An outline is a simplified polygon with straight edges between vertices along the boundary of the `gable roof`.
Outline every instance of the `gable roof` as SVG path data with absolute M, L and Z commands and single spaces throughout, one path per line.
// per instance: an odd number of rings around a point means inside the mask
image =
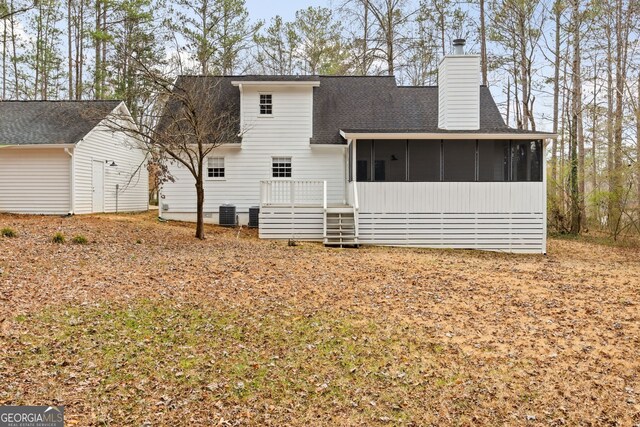
M 484 133 L 516 133 L 527 132 L 510 128 L 506 125 L 488 88 L 484 86 L 480 86 L 480 129 L 471 131 L 445 130 L 438 128 L 438 86 L 397 86 L 393 76 L 376 78 L 368 77 L 320 77 L 320 85 L 314 97 L 314 134 L 312 142 L 319 143 L 345 143 L 342 138 L 335 129 L 355 133 L 420 133 L 455 134 L 467 133 L 471 134 Z
M 352 133 L 419 133 L 442 134 L 443 138 L 448 134 L 498 134 L 539 135 L 551 133 L 512 129 L 506 125 L 489 89 L 485 86 L 480 86 L 480 129 L 471 131 L 445 130 L 438 128 L 438 86 L 397 86 L 394 76 L 284 76 L 246 75 L 244 76 L 180 76 L 176 85 L 182 87 L 199 87 L 193 82 L 206 83 L 205 87 L 216 87 L 219 93 L 215 101 L 223 109 L 231 108 L 234 114 L 240 114 L 239 100 L 240 96 L 239 88 L 233 86 L 231 82 L 271 82 L 320 82 L 319 87 L 313 87 L 313 133 L 311 144 L 346 144 L 344 138 L 340 135 L 340 131 Z M 215 98 L 209 94 L 209 99 Z
M 39 145 L 62 144 L 74 144 L 78 142 L 102 120 L 108 116 L 122 101 L 0 101 L 0 145 Z

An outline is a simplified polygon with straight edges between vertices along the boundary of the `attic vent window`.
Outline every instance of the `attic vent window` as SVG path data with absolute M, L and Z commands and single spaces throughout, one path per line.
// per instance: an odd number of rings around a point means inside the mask
M 272 106 L 273 108 L 272 99 L 272 94 L 260 94 L 260 115 L 272 115 Z

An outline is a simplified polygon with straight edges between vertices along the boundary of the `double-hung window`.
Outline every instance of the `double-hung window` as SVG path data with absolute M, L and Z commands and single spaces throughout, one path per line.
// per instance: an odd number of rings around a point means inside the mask
M 225 177 L 225 170 L 224 157 L 209 157 L 207 165 L 207 178 L 212 179 L 221 179 Z
M 272 115 L 273 113 L 273 99 L 272 94 L 259 94 L 260 98 L 259 105 L 260 115 Z
M 292 178 L 292 161 L 291 157 L 272 157 L 272 178 Z

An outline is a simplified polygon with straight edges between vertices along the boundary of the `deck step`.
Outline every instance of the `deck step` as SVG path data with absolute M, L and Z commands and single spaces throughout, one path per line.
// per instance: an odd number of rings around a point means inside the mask
M 324 241 L 325 246 L 336 247 L 357 247 L 358 243 L 355 233 L 355 221 L 353 208 L 348 206 L 340 207 L 331 207 L 327 208 L 326 217 L 326 235 Z

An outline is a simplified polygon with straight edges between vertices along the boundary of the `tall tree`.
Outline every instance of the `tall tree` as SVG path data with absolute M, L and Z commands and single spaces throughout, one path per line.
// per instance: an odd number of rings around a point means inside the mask
M 555 0 L 553 6 L 553 11 L 555 28 L 554 39 L 554 63 L 553 92 L 553 125 L 552 129 L 553 133 L 558 133 L 559 117 L 560 73 L 562 57 L 561 46 L 561 22 L 564 5 L 562 0 Z M 558 168 L 557 154 L 558 148 L 558 143 L 557 139 L 553 139 L 552 143 L 551 158 L 551 179 L 550 194 L 552 198 L 552 203 L 557 204 Z
M 339 23 L 334 20 L 331 10 L 321 7 L 310 7 L 296 12 L 295 29 L 301 43 L 297 54 L 305 74 L 342 74 L 346 69 L 346 57 L 341 37 L 342 29 Z
M 535 72 L 534 65 L 540 49 L 539 43 L 542 33 L 545 16 L 541 7 L 540 0 L 493 0 L 493 17 L 491 39 L 499 44 L 513 56 L 513 67 L 509 71 L 513 76 L 515 82 L 519 82 L 519 92 L 515 93 L 522 105 L 516 107 L 522 110 L 522 121 L 517 123 L 519 128 L 536 130 L 536 125 L 534 114 L 535 97 L 532 92 L 533 81 Z
M 214 51 L 213 58 L 213 63 L 215 72 L 225 75 L 233 74 L 238 68 L 241 54 L 248 49 L 255 33 L 264 25 L 260 22 L 253 24 L 249 23 L 249 14 L 245 5 L 245 0 L 219 0 L 217 3 L 218 12 L 219 16 L 218 21 L 219 23 L 215 31 L 215 38 L 218 48 Z
M 376 49 L 374 56 L 386 63 L 387 75 L 394 75 L 396 68 L 396 60 L 398 56 L 402 54 L 406 43 L 406 37 L 404 32 L 409 21 L 417 12 L 417 10 L 409 11 L 407 0 L 357 0 L 368 7 L 369 12 L 376 24 L 376 36 L 381 41 L 381 45 Z
M 582 221 L 582 190 L 584 163 L 583 150 L 579 148 L 582 130 L 581 122 L 582 112 L 582 97 L 580 27 L 581 19 L 580 0 L 571 0 L 571 30 L 573 55 L 572 66 L 572 79 L 570 125 L 569 135 L 570 153 L 570 205 L 571 219 L 570 232 L 573 234 L 579 234 L 581 229 Z
M 298 49 L 301 40 L 293 23 L 283 21 L 282 17 L 277 16 L 271 20 L 271 25 L 262 32 L 255 35 L 254 40 L 257 46 L 257 50 L 255 59 L 260 68 L 260 72 L 267 74 L 292 75 L 298 67 L 297 62 L 296 50 Z

